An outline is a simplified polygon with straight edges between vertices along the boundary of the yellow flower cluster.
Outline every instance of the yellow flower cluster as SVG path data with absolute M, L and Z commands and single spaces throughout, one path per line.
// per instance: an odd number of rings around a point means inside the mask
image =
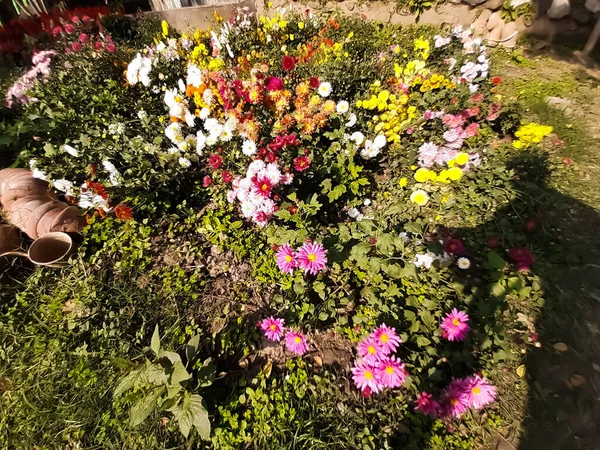
M 426 92 L 426 91 L 444 88 L 445 89 L 454 89 L 457 85 L 443 75 L 434 73 L 432 76 L 424 80 L 420 75 L 416 76 L 412 83 L 414 87 L 415 86 L 422 82 L 420 89 L 420 92 Z
M 535 123 L 531 123 L 526 125 L 521 126 L 515 133 L 516 140 L 511 144 L 518 149 L 526 148 L 534 144 L 540 143 L 544 137 L 550 134 L 554 129 L 550 126 L 542 125 Z
M 425 61 L 419 60 L 414 60 L 407 63 L 406 67 L 403 67 L 396 63 L 394 66 L 395 77 L 402 80 L 403 76 L 410 77 L 418 75 L 426 76 L 430 71 L 425 67 L 426 65 Z
M 397 95 L 386 89 L 381 89 L 381 83 L 377 80 L 371 87 L 371 98 L 364 100 L 359 100 L 355 103 L 357 107 L 373 111 L 376 110 L 382 114 L 373 116 L 369 125 L 374 128 L 375 133 L 383 133 L 389 142 L 397 142 L 401 139 L 399 134 L 405 125 L 409 123 L 418 116 L 416 110 L 416 106 L 406 106 L 409 100 L 409 96 L 402 94 Z
M 446 183 L 448 184 L 452 181 L 456 181 L 460 180 L 463 174 L 462 170 L 458 167 L 452 167 L 448 169 L 444 169 L 438 174 L 432 170 L 424 168 L 420 168 L 415 172 L 414 177 L 416 181 L 420 183 L 424 183 L 430 181 L 435 182 Z
M 420 36 L 420 37 L 414 40 L 414 49 L 417 54 L 417 55 L 421 57 L 421 59 L 425 60 L 429 57 L 430 51 L 430 44 L 428 40 L 423 39 L 423 36 Z

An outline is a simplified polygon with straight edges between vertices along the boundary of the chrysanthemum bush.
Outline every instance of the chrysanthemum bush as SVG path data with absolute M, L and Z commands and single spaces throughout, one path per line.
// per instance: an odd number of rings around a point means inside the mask
M 166 25 L 151 47 L 132 49 L 89 46 L 55 57 L 50 75 L 32 88 L 33 101 L 23 107 L 24 120 L 40 126 L 41 133 L 24 144 L 23 161 L 70 200 L 91 213 L 154 221 L 175 209 L 169 220 L 199 221 L 186 240 L 206 240 L 228 254 L 250 255 L 251 281 L 260 285 L 265 297 L 252 322 L 241 314 L 234 329 L 205 332 L 223 347 L 207 345 L 218 359 L 229 345 L 253 354 L 257 346 L 279 349 L 283 359 L 300 358 L 322 362 L 323 334 L 350 343 L 352 367 L 338 370 L 326 383 L 335 383 L 344 402 L 370 405 L 357 415 L 366 421 L 376 418 L 377 437 L 349 436 L 365 448 L 387 448 L 392 438 L 382 431 L 387 407 L 398 417 L 410 417 L 422 426 L 436 419 L 452 430 L 453 423 L 492 405 L 503 393 L 496 385 L 499 365 L 514 358 L 536 338 L 516 322 L 517 301 L 540 297 L 540 286 L 530 272 L 536 256 L 527 246 L 527 233 L 512 219 L 495 220 L 516 198 L 514 160 L 526 149 L 538 146 L 552 129 L 539 124 L 518 124 L 512 104 L 501 95 L 501 80 L 490 76 L 490 52 L 469 30 L 458 27 L 446 32 L 424 28 L 404 30 L 341 18 L 279 13 L 256 19 L 241 9 L 228 21 L 217 20 L 214 29 L 180 36 Z M 252 441 L 251 433 L 236 426 L 250 414 L 243 408 L 247 394 L 257 404 L 280 401 L 245 388 L 246 381 L 224 378 L 240 395 L 224 401 L 215 417 L 215 446 L 225 448 Z M 262 443 L 268 432 L 276 417 L 254 419 Z M 283 376 L 273 365 L 284 371 L 281 360 L 269 361 L 267 378 Z M 83 72 L 104 89 L 79 81 Z M 72 96 L 69 82 L 87 89 Z M 247 341 L 224 344 L 241 332 Z M 418 446 L 428 439 L 419 434 L 411 443 Z M 176 236 L 177 224 L 170 225 L 168 236 Z M 106 241 L 89 233 L 89 241 Z M 184 271 L 203 267 L 190 263 Z

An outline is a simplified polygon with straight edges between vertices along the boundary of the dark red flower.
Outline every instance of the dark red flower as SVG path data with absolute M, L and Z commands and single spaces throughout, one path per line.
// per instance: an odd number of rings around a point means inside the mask
M 299 172 L 303 172 L 304 171 L 310 167 L 310 160 L 305 156 L 301 156 L 299 157 L 298 157 L 293 160 L 294 168 L 295 170 Z
M 114 212 L 116 217 L 121 220 L 131 220 L 133 217 L 132 213 L 132 209 L 128 206 L 122 203 L 114 207 Z
M 78 42 L 76 42 L 72 43 L 72 46 L 71 46 L 74 51 L 80 51 L 82 49 L 82 45 Z
M 500 239 L 496 236 L 489 236 L 487 239 L 487 246 L 490 248 L 497 248 L 500 244 Z
M 107 43 L 106 50 L 110 53 L 114 53 L 115 49 L 115 45 L 111 43 L 109 43 L 108 45 Z
M 502 77 L 500 76 L 494 76 L 491 80 L 492 84 L 495 85 L 499 85 L 502 81 Z
M 459 255 L 463 254 L 465 249 L 463 244 L 460 240 L 456 239 L 452 239 L 448 240 L 444 246 L 444 251 L 450 254 Z
M 283 57 L 282 64 L 282 68 L 287 71 L 293 70 L 296 64 L 296 61 L 294 57 L 287 55 Z
M 94 48 L 97 50 L 101 50 L 103 47 L 103 46 L 102 42 L 98 41 L 97 40 L 94 44 Z
M 315 89 L 319 87 L 320 85 L 320 80 L 316 77 L 311 77 L 310 80 L 310 84 L 311 88 Z
M 522 271 L 528 271 L 533 263 L 535 262 L 535 257 L 525 246 L 520 248 L 513 248 L 508 251 L 508 255 L 511 260 L 515 263 L 517 270 Z
M 377 240 L 376 242 L 376 238 L 372 237 L 370 238 L 369 239 L 369 243 L 372 245 L 376 244 Z
M 270 197 L 271 192 L 273 185 L 271 180 L 267 176 L 263 176 L 254 180 L 254 192 L 257 194 L 262 196 L 266 198 Z
M 294 205 L 289 205 L 287 209 L 291 214 L 296 214 L 298 211 L 298 207 Z
M 267 78 L 265 82 L 265 86 L 268 91 L 275 91 L 282 90 L 283 88 L 283 80 L 280 78 L 271 76 Z
M 233 175 L 229 172 L 227 171 L 223 171 L 221 175 L 224 183 L 230 183 L 233 179 Z
M 538 224 L 536 220 L 534 219 L 530 219 L 532 220 L 527 221 L 526 225 L 526 229 L 528 232 L 532 232 L 537 228 Z
M 272 163 L 276 161 L 277 159 L 277 157 L 275 153 L 273 152 L 268 152 L 268 154 L 266 156 L 267 161 L 270 163 Z
M 218 169 L 221 167 L 222 163 L 222 158 L 220 155 L 216 154 L 212 154 L 209 158 L 208 162 L 210 166 L 214 169 Z

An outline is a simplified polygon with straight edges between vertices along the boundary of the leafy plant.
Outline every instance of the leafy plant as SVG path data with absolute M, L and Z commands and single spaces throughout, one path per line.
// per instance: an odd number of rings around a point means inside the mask
M 205 388 L 211 385 L 216 371 L 209 358 L 203 362 L 198 361 L 198 353 L 200 342 L 200 336 L 196 335 L 189 340 L 185 347 L 186 365 L 182 362 L 181 356 L 177 353 L 161 348 L 158 326 L 156 326 L 152 338 L 150 347 L 155 356 L 154 363 L 147 359 L 143 365 L 122 377 L 114 391 L 114 398 L 121 398 L 123 402 L 131 404 L 129 415 L 131 426 L 137 426 L 144 422 L 154 411 L 167 411 L 173 414 L 181 433 L 187 438 L 192 429 L 196 430 L 203 440 L 207 440 L 210 436 L 210 422 L 203 398 L 198 393 L 192 393 L 192 387 Z

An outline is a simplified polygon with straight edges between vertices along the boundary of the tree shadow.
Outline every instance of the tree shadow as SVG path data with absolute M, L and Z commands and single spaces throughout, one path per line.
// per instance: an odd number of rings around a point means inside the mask
M 550 164 L 546 157 L 538 153 L 523 152 L 508 163 L 506 167 L 515 171 L 514 189 L 519 194 L 508 206 L 497 212 L 493 221 L 475 230 L 464 230 L 467 234 L 492 235 L 502 236 L 502 245 L 505 249 L 527 246 L 534 254 L 536 259 L 530 273 L 538 277 L 544 301 L 534 326 L 540 347 L 530 346 L 525 358 L 528 399 L 518 440 L 513 447 L 498 442 L 496 449 L 543 450 L 565 449 L 590 450 L 599 448 L 600 432 L 600 212 L 576 199 L 559 192 L 548 184 Z M 526 304 L 532 300 L 506 299 L 519 302 L 518 309 L 534 316 L 535 305 Z

